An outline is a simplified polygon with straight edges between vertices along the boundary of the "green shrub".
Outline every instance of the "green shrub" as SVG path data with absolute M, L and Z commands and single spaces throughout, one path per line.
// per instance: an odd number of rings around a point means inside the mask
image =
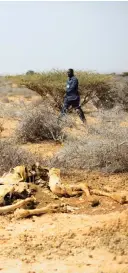
M 63 99 L 65 92 L 65 88 L 67 77 L 66 72 L 64 71 L 51 71 L 53 72 L 43 73 L 36 73 L 32 75 L 19 75 L 11 77 L 12 76 L 8 76 L 9 79 L 20 85 L 26 86 L 27 88 L 37 92 L 39 94 L 43 97 L 47 95 L 48 95 L 54 99 L 54 106 L 59 109 L 62 107 Z M 107 80 L 111 77 L 107 75 L 102 75 L 94 73 L 89 73 L 82 71 L 76 71 L 76 73 L 75 73 L 79 80 L 79 88 L 83 104 L 85 103 L 97 92 L 100 94 L 103 90 L 105 91 L 110 88 L 107 84 Z
M 127 77 L 123 77 L 119 75 L 109 74 L 107 75 L 82 71 L 76 71 L 75 74 L 78 78 L 79 82 L 79 90 L 81 97 L 81 105 L 85 104 L 90 100 L 92 100 L 94 105 L 98 108 L 110 109 L 114 107 L 115 105 L 120 104 L 124 110 L 128 110 L 128 82 Z M 7 78 L 21 86 L 24 86 L 38 93 L 44 98 L 48 96 L 55 108 L 60 110 L 62 106 L 65 92 L 66 82 L 67 78 L 66 71 L 53 71 L 46 73 L 36 73 L 32 75 L 24 75 L 8 76 Z M 127 76 L 127 72 L 124 72 L 124 76 Z

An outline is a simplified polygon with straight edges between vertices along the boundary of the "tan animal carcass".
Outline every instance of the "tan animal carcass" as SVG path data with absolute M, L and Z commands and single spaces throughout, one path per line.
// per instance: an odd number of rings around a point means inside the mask
M 5 205 L 6 201 L 6 197 L 7 197 L 11 198 L 14 191 L 14 187 L 11 185 L 1 185 L 0 188 L 0 206 L 3 205 Z
M 11 204 L 14 200 L 19 199 L 24 199 L 30 196 L 35 192 L 38 190 L 34 184 L 34 188 L 32 184 L 32 183 L 21 182 L 18 184 L 11 185 L 9 184 L 1 185 L 0 188 L 0 206 Z
M 44 181 L 48 181 L 48 186 L 46 182 L 45 184 L 53 193 L 59 197 L 68 197 L 79 196 L 83 194 L 83 201 L 91 202 L 89 203 L 94 206 L 99 204 L 99 200 L 95 197 L 97 195 L 102 196 L 106 196 L 122 204 L 127 203 L 128 201 L 128 192 L 120 192 L 120 193 L 109 191 L 111 192 L 91 188 L 84 182 L 79 184 L 67 185 L 63 185 L 61 179 L 60 173 L 60 169 L 54 168 L 49 169 L 49 168 L 41 166 L 37 161 L 35 164 L 30 167 L 24 166 L 25 165 L 17 166 L 9 171 L 10 172 L 3 175 L 0 179 L 0 205 L 5 205 L 10 202 L 18 198 L 23 199 L 31 196 L 33 190 L 36 191 L 36 187 L 35 189 L 30 186 L 34 183 L 40 179 L 43 179 Z M 45 210 L 42 210 L 42 214 L 43 212 Z M 47 207 L 46 210 L 47 212 Z
M 27 183 L 23 181 L 26 181 L 28 178 L 28 169 L 26 166 L 22 165 L 20 166 L 16 166 L 15 168 L 11 169 L 9 173 L 5 173 L 0 179 L 0 205 L 4 205 L 12 203 L 12 201 L 18 198 L 22 199 L 26 198 L 32 194 L 30 193 L 34 191 L 34 187 L 31 187 L 31 183 Z
M 67 187 L 69 186 L 65 186 L 61 183 L 60 170 L 60 169 L 55 168 L 51 168 L 49 171 L 49 184 L 48 184 L 51 191 L 56 195 L 60 197 L 64 196 L 66 197 L 73 196 L 78 194 L 78 191 L 73 192 L 73 190 L 71 186 Z
M 49 171 L 49 187 L 51 191 L 55 194 L 59 196 L 64 196 L 69 197 L 74 196 L 80 194 L 82 194 L 82 192 L 85 192 L 88 197 L 90 195 L 89 192 L 88 188 L 85 183 L 82 183 L 78 185 L 63 185 L 61 181 L 60 173 L 60 169 L 55 168 L 51 168 Z
M 9 184 L 13 185 L 18 183 L 21 182 L 33 182 L 33 183 L 37 180 L 41 178 L 47 182 L 49 169 L 45 167 L 41 166 L 40 165 L 37 161 L 36 163 L 29 167 L 28 167 L 24 165 L 17 166 L 11 169 L 10 170 L 9 172 L 4 174 L 0 179 L 0 184 Z
M 99 200 L 91 195 L 104 196 L 108 197 L 121 204 L 128 203 L 128 193 L 127 191 L 115 192 L 109 192 L 103 191 L 96 189 L 92 189 L 85 184 L 87 183 L 81 183 L 78 185 L 69 185 L 64 186 L 61 182 L 60 173 L 60 169 L 52 168 L 49 171 L 49 187 L 51 191 L 55 194 L 60 197 L 64 196 L 66 197 L 70 197 L 78 195 L 84 193 L 86 197 L 86 200 L 90 202 L 94 206 L 99 204 Z
M 99 200 L 95 198 L 93 198 L 90 194 L 89 188 L 88 187 L 85 183 L 81 183 L 78 185 L 66 185 L 66 186 L 61 183 L 60 173 L 60 169 L 55 168 L 51 168 L 49 171 L 49 187 L 52 192 L 56 195 L 60 197 L 64 196 L 65 197 L 71 197 L 81 195 L 83 193 L 85 193 L 86 197 L 86 200 L 90 202 L 93 205 L 91 206 L 97 205 L 99 204 Z
M 27 170 L 25 166 L 16 166 L 16 167 L 10 170 L 9 173 L 4 173 L 4 174 L 0 179 L 0 184 L 5 184 L 3 185 L 8 184 L 13 185 L 23 181 L 26 181 L 27 175 Z

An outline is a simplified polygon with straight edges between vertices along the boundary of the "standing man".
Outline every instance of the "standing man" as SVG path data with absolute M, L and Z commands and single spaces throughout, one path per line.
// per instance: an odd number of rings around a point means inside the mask
M 71 106 L 75 109 L 83 123 L 87 122 L 86 121 L 83 111 L 81 108 L 80 103 L 80 96 L 78 90 L 78 79 L 74 76 L 74 72 L 73 69 L 69 69 L 67 73 L 69 80 L 68 78 L 66 89 L 66 94 L 64 98 L 64 103 L 63 108 L 62 108 L 60 117 L 64 116 L 67 112 L 68 108 Z

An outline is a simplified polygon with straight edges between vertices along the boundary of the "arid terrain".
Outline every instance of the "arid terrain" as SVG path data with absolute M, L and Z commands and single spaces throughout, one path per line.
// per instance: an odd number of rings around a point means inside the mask
M 67 203 L 75 209 L 69 213 L 52 213 L 19 220 L 15 219 L 14 214 L 0 215 L 0 273 L 52 273 L 56 272 L 61 273 L 128 273 L 128 204 L 120 204 L 107 197 L 99 196 L 99 206 L 93 207 L 82 197 L 60 198 L 55 196 L 49 191 L 39 186 L 36 196 L 39 208 L 51 203 Z M 87 126 L 83 125 L 75 113 L 69 114 L 75 125 L 66 128 L 67 136 L 66 142 L 61 142 L 50 139 L 39 140 L 35 142 L 29 141 L 18 143 L 18 147 L 22 149 L 26 154 L 27 162 L 29 162 L 29 157 L 31 154 L 31 160 L 38 157 L 44 162 L 61 168 L 62 183 L 67 184 L 85 182 L 90 186 L 98 189 L 102 189 L 106 186 L 111 188 L 114 191 L 128 190 L 128 176 L 126 163 L 128 158 L 122 156 L 127 150 L 127 146 L 124 146 L 127 142 L 128 116 L 127 112 L 118 112 L 118 108 L 113 112 L 98 110 L 90 101 L 85 105 L 84 109 L 87 120 Z M 41 97 L 33 91 L 23 88 L 18 88 L 14 84 L 10 87 L 1 85 L 0 100 L 0 121 L 2 129 L 1 132 L 1 142 L 8 141 L 12 138 L 15 145 L 15 136 L 18 124 L 28 112 L 28 117 L 32 107 L 38 106 L 41 101 Z M 13 165 L 12 160 L 5 156 L 5 161 L 0 162 L 1 175 Z M 115 149 L 118 137 L 118 148 L 123 147 L 123 150 L 119 150 L 119 157 Z M 85 148 L 78 145 L 78 141 L 83 141 Z M 99 146 L 101 141 L 101 146 L 106 145 L 105 151 Z M 76 163 L 76 154 L 81 154 L 80 158 L 78 158 Z M 112 136 L 106 135 L 109 129 Z M 111 148 L 107 146 L 107 142 L 112 145 Z M 97 162 L 98 169 L 94 168 Z M 92 148 L 88 150 L 90 144 Z M 2 156 L 6 152 L 1 152 Z M 100 150 L 99 154 L 96 149 Z M 76 143 L 73 148 L 73 143 Z M 4 170 L 4 163 L 6 166 Z

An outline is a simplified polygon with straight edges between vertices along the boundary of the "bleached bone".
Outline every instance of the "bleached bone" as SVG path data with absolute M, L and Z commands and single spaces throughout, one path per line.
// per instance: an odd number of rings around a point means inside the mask
M 65 205 L 61 204 L 63 205 L 55 204 L 50 204 L 45 207 L 37 209 L 33 209 L 29 210 L 25 209 L 17 209 L 14 213 L 14 215 L 17 219 L 29 217 L 35 215 L 39 215 L 48 213 L 63 212 L 71 212 L 77 209 L 78 208 L 73 208 L 64 204 Z
M 27 198 L 24 200 L 19 201 L 16 203 L 12 205 L 1 207 L 0 208 L 0 214 L 7 213 L 12 211 L 16 209 L 24 206 L 30 202 L 35 202 L 36 200 L 33 196 L 28 198 Z
M 99 195 L 100 196 L 104 196 L 108 197 L 121 204 L 127 203 L 128 201 L 128 192 L 122 192 L 118 193 L 118 192 L 111 193 L 95 189 L 92 189 L 90 190 L 91 194 Z

